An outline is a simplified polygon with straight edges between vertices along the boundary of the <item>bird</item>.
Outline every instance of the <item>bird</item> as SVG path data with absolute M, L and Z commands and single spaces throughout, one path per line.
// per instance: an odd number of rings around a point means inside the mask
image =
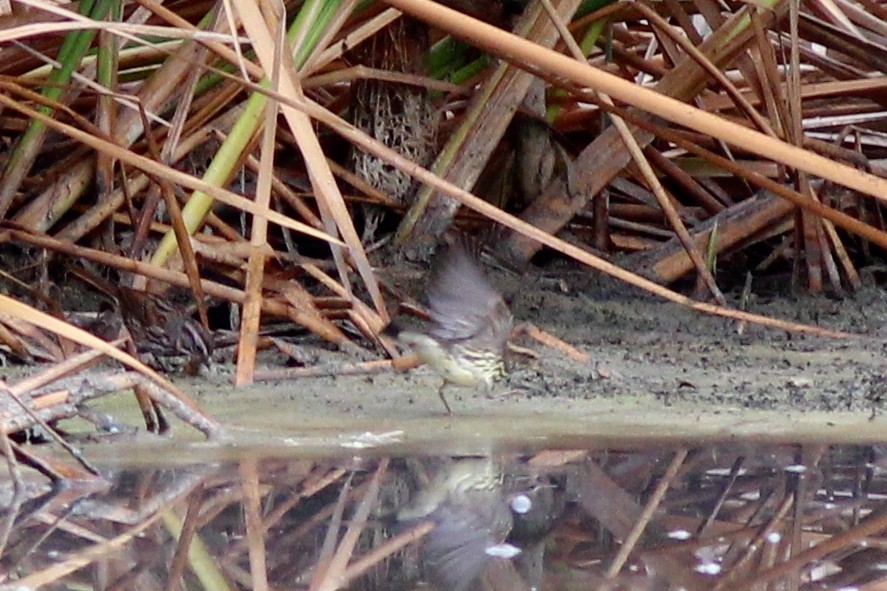
M 152 367 L 168 373 L 180 372 L 189 375 L 197 375 L 202 367 L 210 367 L 214 346 L 212 333 L 191 316 L 192 294 L 186 289 L 171 287 L 162 296 L 143 292 L 119 285 L 116 296 L 121 317 L 129 332 L 141 357 Z
M 435 527 L 426 537 L 422 546 L 421 558 L 435 589 L 451 591 L 470 591 L 476 588 L 474 584 L 492 558 L 501 554 L 506 549 L 505 540 L 512 527 L 513 518 L 503 491 L 503 472 L 501 464 L 491 458 L 461 458 L 448 461 L 437 472 L 427 486 L 420 490 L 411 503 L 400 510 L 397 516 L 398 522 L 406 524 L 425 519 L 431 520 Z
M 413 350 L 417 357 L 440 375 L 444 381 L 437 392 L 448 414 L 453 413 L 444 393 L 448 385 L 473 388 L 481 386 L 489 393 L 495 380 L 505 374 L 505 349 L 513 328 L 513 316 L 502 296 L 492 285 L 467 245 L 467 238 L 461 235 L 449 235 L 436 254 L 426 292 L 431 327 L 424 331 L 404 329 L 396 319 L 384 329 L 383 333 L 397 338 L 399 342 Z
M 202 367 L 210 367 L 214 346 L 212 333 L 199 322 L 192 317 L 194 298 L 189 289 L 171 286 L 161 294 L 153 294 L 110 281 L 85 268 L 75 265 L 69 270 L 75 275 L 116 300 L 116 307 L 106 308 L 88 328 L 92 332 L 108 340 L 117 338 L 121 328 L 120 324 L 125 325 L 140 359 L 152 368 L 169 373 L 181 372 L 190 375 L 197 375 Z
M 129 332 L 128 352 L 153 369 L 169 373 L 178 372 L 193 376 L 198 375 L 202 367 L 210 368 L 214 344 L 212 333 L 200 322 L 192 318 L 191 305 L 194 299 L 188 290 L 174 287 L 167 289 L 163 295 L 149 294 L 109 280 L 84 267 L 73 265 L 68 270 L 74 275 L 117 301 L 115 306 L 103 301 L 97 316 L 83 327 L 103 340 L 115 340 L 124 332 Z M 158 402 L 136 389 L 135 393 L 149 432 L 165 433 L 169 426 Z
M 541 566 L 545 540 L 562 515 L 565 507 L 563 490 L 548 475 L 537 473 L 519 460 L 486 456 L 446 458 L 406 505 L 397 512 L 397 522 L 409 524 L 422 520 L 430 520 L 434 528 L 424 537 L 420 558 L 435 589 L 450 591 L 473 591 L 481 587 L 476 582 L 494 558 L 515 559 L 516 567 L 537 588 L 541 588 L 542 571 Z

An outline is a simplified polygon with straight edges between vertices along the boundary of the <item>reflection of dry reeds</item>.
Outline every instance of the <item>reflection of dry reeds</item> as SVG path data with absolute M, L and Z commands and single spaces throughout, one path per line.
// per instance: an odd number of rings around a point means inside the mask
M 463 468 L 490 469 L 489 458 L 409 458 L 367 462 L 356 471 L 309 459 L 247 459 L 237 466 L 144 468 L 113 473 L 110 488 L 65 488 L 43 493 L 28 483 L 8 506 L 0 530 L 0 586 L 74 585 L 102 571 L 106 588 L 170 589 L 199 582 L 211 588 L 408 589 L 431 574 L 422 548 L 444 532 L 456 542 L 462 527 L 475 543 L 474 522 L 448 518 L 472 507 L 435 509 L 451 502 L 473 503 L 470 489 L 438 492 L 433 487 L 474 478 Z M 484 577 L 492 589 L 575 588 L 630 590 L 683 587 L 738 591 L 766 584 L 802 588 L 878 588 L 886 582 L 879 564 L 884 558 L 878 536 L 885 528 L 883 493 L 887 491 L 876 449 L 855 446 L 813 447 L 772 446 L 714 447 L 668 452 L 663 450 L 546 452 L 544 461 L 496 457 L 504 488 L 486 488 L 475 500 L 511 508 L 515 521 L 527 513 L 526 495 L 537 486 L 557 487 L 569 503 L 550 506 L 554 512 L 537 532 L 543 542 L 537 568 L 521 563 L 537 539 L 515 531 L 502 537 L 523 550 L 516 558 L 482 558 Z M 444 478 L 423 478 L 425 471 L 448 470 L 447 465 L 459 467 Z M 392 517 L 411 505 L 414 518 L 399 525 Z M 556 476 L 551 480 L 520 476 L 541 470 Z M 450 564 L 450 576 L 459 581 L 460 565 Z M 12 495 L 12 484 L 6 481 L 0 495 Z M 475 548 L 472 561 L 484 554 L 484 545 Z M 488 493 L 501 492 L 499 502 Z

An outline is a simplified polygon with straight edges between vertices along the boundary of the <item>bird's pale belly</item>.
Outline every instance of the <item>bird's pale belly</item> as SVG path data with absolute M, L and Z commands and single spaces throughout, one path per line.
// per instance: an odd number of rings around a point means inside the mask
M 467 359 L 455 356 L 432 337 L 419 333 L 406 331 L 397 336 L 400 341 L 412 348 L 418 358 L 439 374 L 447 383 L 464 387 L 491 386 L 493 376 L 472 363 Z

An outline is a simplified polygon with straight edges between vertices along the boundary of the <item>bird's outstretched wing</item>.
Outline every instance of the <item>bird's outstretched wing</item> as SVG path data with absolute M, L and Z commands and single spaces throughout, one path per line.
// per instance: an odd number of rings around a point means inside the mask
M 487 278 L 462 237 L 452 237 L 437 255 L 427 291 L 430 316 L 435 325 L 430 334 L 438 338 L 449 341 L 475 341 L 480 345 L 496 350 L 504 346 L 510 334 L 513 322 L 511 314 L 503 299 Z

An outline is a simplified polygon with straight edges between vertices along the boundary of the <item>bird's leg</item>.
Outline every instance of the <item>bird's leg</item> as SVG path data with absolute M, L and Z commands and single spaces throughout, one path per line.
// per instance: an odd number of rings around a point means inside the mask
M 446 413 L 449 415 L 453 414 L 447 400 L 444 395 L 444 391 L 447 385 L 447 381 L 444 381 L 440 387 L 438 391 L 439 396 L 444 405 L 446 409 Z

